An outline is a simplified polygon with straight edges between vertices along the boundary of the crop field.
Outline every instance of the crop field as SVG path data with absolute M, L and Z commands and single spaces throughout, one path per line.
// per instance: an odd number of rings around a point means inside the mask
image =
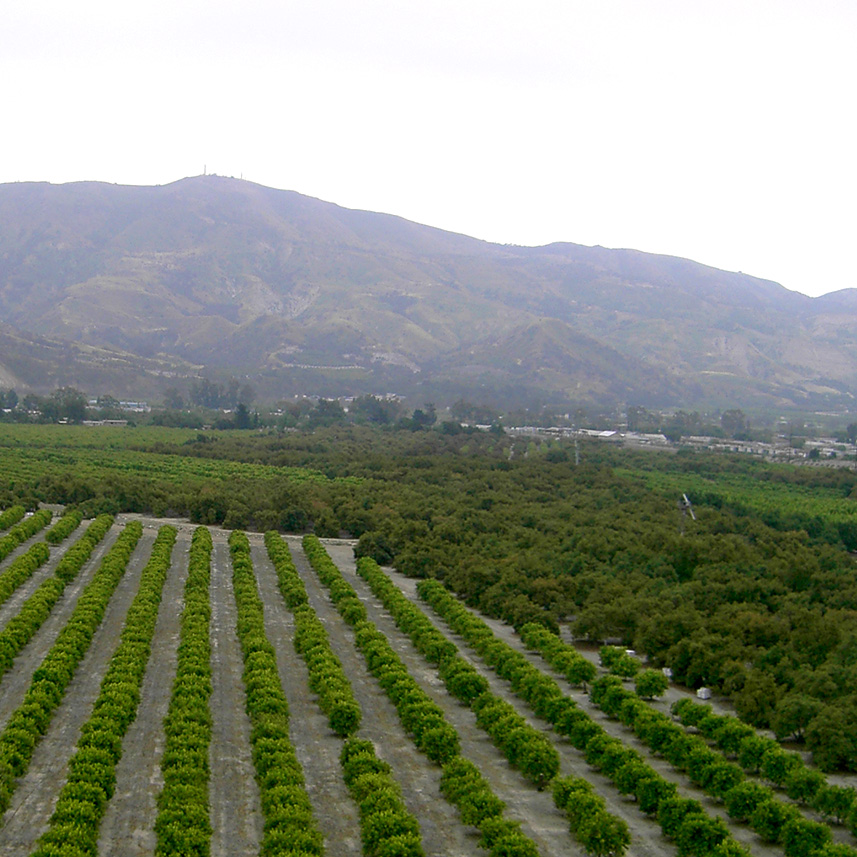
M 659 700 L 636 694 L 633 681 L 606 674 L 594 649 L 579 649 L 536 624 L 520 629 L 473 613 L 436 581 L 409 579 L 365 557 L 355 561 L 352 541 L 233 531 L 132 514 L 81 521 L 79 515 L 26 517 L 5 509 L 0 544 L 9 546 L 0 564 L 0 853 L 2 857 L 112 855 L 320 855 L 554 857 L 561 855 L 733 855 L 831 857 L 855 854 L 853 776 L 821 773 L 799 755 L 716 709 L 696 705 L 694 695 L 673 687 Z

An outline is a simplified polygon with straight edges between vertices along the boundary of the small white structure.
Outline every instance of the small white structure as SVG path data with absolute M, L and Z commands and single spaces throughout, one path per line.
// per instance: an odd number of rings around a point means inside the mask
M 710 688 L 706 687 L 700 687 L 696 692 L 697 698 L 704 700 L 710 699 L 712 695 Z
M 673 676 L 673 672 L 670 667 L 665 667 L 661 669 L 663 673 L 669 680 L 672 680 Z

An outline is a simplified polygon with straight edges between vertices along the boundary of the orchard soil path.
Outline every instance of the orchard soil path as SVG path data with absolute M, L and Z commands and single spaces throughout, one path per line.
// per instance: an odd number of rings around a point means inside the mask
M 0 829 L 0 852 L 6 857 L 25 857 L 32 849 L 36 840 L 45 830 L 60 790 L 66 781 L 68 762 L 74 751 L 83 724 L 89 717 L 110 659 L 119 642 L 127 611 L 137 591 L 141 573 L 148 559 L 154 539 L 153 532 L 144 532 L 108 605 L 103 618 L 84 657 L 78 666 L 62 702 L 56 711 L 46 734 L 36 748 L 27 773 L 20 779 Z M 112 529 L 118 533 L 121 529 L 115 525 Z
M 722 806 L 690 783 L 684 775 L 677 771 L 663 758 L 655 755 L 618 721 L 611 720 L 590 702 L 587 693 L 569 686 L 562 676 L 554 674 L 549 665 L 535 653 L 526 650 L 512 627 L 478 614 L 491 628 L 495 635 L 524 654 L 539 669 L 553 676 L 568 695 L 609 734 L 620 739 L 637 750 L 656 771 L 679 787 L 681 795 L 699 800 L 709 814 L 722 816 L 735 839 L 758 857 L 777 857 L 782 851 L 763 842 L 748 825 L 740 825 L 730 821 Z M 630 852 L 637 857 L 675 854 L 675 845 L 663 836 L 657 823 L 641 814 L 634 800 L 620 795 L 611 781 L 588 766 L 582 753 L 560 736 L 555 736 L 555 743 L 562 759 L 561 773 L 585 777 L 607 801 L 608 810 L 624 819 L 631 829 L 632 841 Z M 463 639 L 451 631 L 416 594 L 416 581 L 385 567 L 386 572 L 405 595 L 421 608 L 437 627 L 459 647 L 460 654 L 472 663 L 491 683 L 491 690 L 514 705 L 530 722 L 551 732 L 550 727 L 535 717 L 526 705 L 511 692 L 507 682 L 500 680 L 469 647 Z M 354 562 L 345 550 L 333 545 L 327 545 L 330 555 L 355 586 L 362 583 L 361 597 L 372 598 L 365 583 L 353 572 Z

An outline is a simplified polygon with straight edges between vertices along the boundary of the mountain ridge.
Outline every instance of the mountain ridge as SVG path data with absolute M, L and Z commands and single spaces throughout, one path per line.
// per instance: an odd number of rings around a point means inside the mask
M 539 247 L 495 244 L 389 215 L 350 209 L 300 194 L 219 176 L 198 176 L 159 186 L 124 186 L 97 182 L 0 184 L 0 318 L 26 335 L 132 355 L 166 366 L 174 360 L 179 381 L 202 368 L 246 376 L 267 396 L 280 397 L 298 392 L 359 393 L 401 388 L 411 395 L 509 396 L 547 402 L 629 401 L 675 406 L 848 407 L 857 384 L 857 290 L 841 290 L 813 299 L 770 281 L 666 255 L 557 242 Z M 36 386 L 37 378 L 25 372 L 20 382 Z M 0 342 L 0 365 L 9 365 L 4 352 Z M 128 375 L 123 391 L 137 383 Z

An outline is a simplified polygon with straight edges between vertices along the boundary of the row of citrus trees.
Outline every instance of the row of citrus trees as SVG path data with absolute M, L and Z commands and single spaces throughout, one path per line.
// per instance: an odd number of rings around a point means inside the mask
M 88 650 L 94 634 L 101 622 L 108 603 L 124 573 L 131 555 L 142 533 L 141 524 L 134 522 L 128 524 L 103 559 L 92 578 L 81 594 L 69 619 L 35 673 L 22 703 L 12 715 L 0 736 L 0 812 L 8 807 L 19 778 L 28 769 L 35 747 L 47 731 L 53 715 L 63 698 L 77 667 Z M 74 575 L 80 569 L 68 564 L 62 573 Z M 38 589 L 15 619 L 20 617 L 30 602 L 40 593 Z M 34 616 L 30 624 L 37 627 L 42 623 Z M 22 628 L 32 637 L 35 627 Z M 4 635 L 13 626 L 13 619 L 4 630 Z M 76 565 L 82 553 L 69 562 Z M 63 557 L 63 562 L 69 559 L 70 551 Z
M 184 588 L 176 671 L 164 726 L 166 741 L 161 763 L 164 784 L 158 799 L 155 826 L 157 855 L 208 855 L 211 835 L 208 801 L 209 772 L 209 750 L 212 728 L 209 700 L 212 689 L 211 679 L 210 606 L 209 593 L 212 541 L 208 529 L 200 527 L 193 534 L 189 555 L 188 572 Z
M 666 780 L 640 757 L 637 752 L 613 738 L 569 697 L 561 689 L 555 680 L 532 665 L 523 654 L 497 638 L 486 624 L 460 603 L 436 580 L 423 580 L 417 586 L 418 593 L 456 633 L 463 637 L 500 677 L 509 681 L 513 691 L 528 703 L 536 714 L 550 722 L 558 733 L 567 737 L 576 748 L 584 752 L 587 761 L 612 780 L 620 793 L 634 795 L 640 811 L 657 818 L 664 834 L 674 840 L 682 857 L 737 857 L 748 854 L 730 835 L 722 820 L 708 816 L 698 802 L 682 798 L 674 784 Z M 567 788 L 560 780 L 553 793 L 558 805 L 563 805 L 573 827 L 576 818 L 585 817 L 578 805 L 591 803 L 586 788 Z M 594 835 L 591 848 L 605 848 Z M 609 746 L 608 756 L 600 751 Z
M 804 818 L 796 806 L 778 800 L 772 789 L 747 780 L 741 767 L 714 750 L 699 736 L 687 734 L 682 727 L 646 703 L 636 694 L 625 688 L 618 676 L 604 676 L 592 685 L 590 699 L 609 716 L 617 719 L 630 728 L 653 752 L 662 756 L 677 770 L 687 775 L 690 781 L 723 805 L 731 819 L 739 823 L 748 822 L 766 842 L 780 844 L 788 857 L 837 857 L 857 854 L 851 847 L 833 843 L 830 829 L 825 825 Z M 794 769 L 794 755 L 786 752 L 773 740 L 768 748 L 759 746 L 766 741 L 744 724 L 718 721 L 725 741 L 752 766 L 764 765 L 772 781 L 784 783 L 789 771 Z M 609 775 L 612 771 L 627 782 L 623 786 L 633 792 L 648 775 L 648 766 L 619 739 L 604 735 L 590 741 L 585 748 L 587 761 Z M 560 662 L 559 654 L 570 648 L 540 626 L 529 625 L 522 628 L 522 638 L 526 645 L 540 652 L 550 665 Z M 684 804 L 685 825 L 689 830 L 691 821 L 698 828 L 697 841 L 712 841 L 727 830 L 719 818 L 711 823 L 693 819 L 705 813 L 700 803 L 691 801 Z M 685 850 L 682 846 L 682 830 L 678 827 L 679 852 Z M 756 756 L 761 748 L 768 755 Z
M 477 827 L 481 832 L 480 845 L 494 857 L 538 857 L 538 850 L 534 842 L 521 831 L 519 823 L 504 816 L 504 803 L 494 795 L 489 785 L 473 763 L 461 756 L 459 736 L 453 726 L 447 722 L 441 709 L 415 681 L 384 635 L 365 616 L 365 609 L 353 587 L 345 580 L 316 537 L 310 536 L 304 538 L 304 550 L 312 566 L 330 593 L 333 601 L 342 616 L 354 629 L 356 643 L 368 667 L 395 707 L 405 731 L 410 734 L 417 748 L 431 760 L 442 766 L 441 792 L 459 811 L 464 821 Z
M 17 523 L 24 517 L 25 513 L 24 507 L 20 505 L 16 505 L 5 509 L 0 515 L 0 533 Z
M 115 768 L 122 754 L 122 738 L 135 718 L 140 698 L 140 689 L 149 659 L 162 591 L 170 568 L 172 551 L 176 538 L 176 528 L 165 526 L 160 529 L 147 564 L 142 573 L 138 591 L 128 611 L 118 645 L 112 656 L 90 716 L 82 728 L 82 733 L 70 761 L 68 778 L 61 791 L 47 831 L 39 838 L 33 857 L 66 857 L 97 854 L 98 832 L 102 818 L 115 787 Z
M 344 781 L 359 809 L 361 834 L 364 854 L 382 857 L 422 857 L 423 851 L 418 820 L 407 810 L 389 764 L 378 758 L 372 742 L 352 737 L 359 726 L 362 713 L 347 678 L 330 646 L 328 637 L 309 601 L 304 584 L 292 560 L 289 549 L 277 533 L 270 531 L 264 536 L 268 554 L 275 568 L 280 591 L 288 607 L 293 611 L 296 621 L 295 648 L 307 664 L 310 685 L 317 694 L 320 708 L 327 714 L 331 729 L 345 739 L 340 758 Z
M 800 754 L 785 751 L 776 740 L 761 735 L 734 716 L 713 714 L 710 705 L 698 704 L 688 697 L 675 702 L 671 710 L 685 727 L 694 728 L 728 757 L 734 757 L 745 771 L 760 775 L 775 787 L 783 789 L 789 798 L 816 811 L 822 816 L 837 824 L 847 824 L 852 834 L 857 838 L 857 792 L 854 788 L 831 784 L 820 770 L 806 766 Z
M 784 750 L 776 740 L 757 734 L 752 730 L 736 743 L 735 739 L 749 728 L 735 717 L 714 714 L 709 706 L 698 704 L 687 698 L 674 703 L 672 710 L 685 727 L 695 729 L 719 750 L 721 758 L 735 758 L 741 768 L 749 774 L 758 775 L 775 789 L 783 790 L 787 796 L 801 806 L 813 809 L 829 822 L 848 825 L 853 836 L 857 836 L 857 791 L 852 787 L 839 786 L 829 783 L 823 772 L 806 766 L 798 754 Z M 756 796 L 758 804 L 773 797 L 773 790 L 753 782 L 746 782 L 746 791 Z
M 244 661 L 244 678 L 247 712 L 250 718 L 252 755 L 259 787 L 264 823 L 261 853 L 267 857 L 323 855 L 323 835 L 317 826 L 306 790 L 303 771 L 289 736 L 289 709 L 279 676 L 275 652 L 265 633 L 263 604 L 259 596 L 246 534 L 235 531 L 231 535 L 229 541 L 233 572 L 233 587 L 237 610 L 237 628 Z
M 369 584 L 374 594 L 379 597 L 399 628 L 408 634 L 417 649 L 436 666 L 449 692 L 474 710 L 477 725 L 485 730 L 510 763 L 541 790 L 558 774 L 560 762 L 557 750 L 544 733 L 530 725 L 510 704 L 496 696 L 489 690 L 487 681 L 466 661 L 458 655 L 456 646 L 439 631 L 422 611 L 401 593 L 373 559 L 365 557 L 358 560 L 357 571 Z

